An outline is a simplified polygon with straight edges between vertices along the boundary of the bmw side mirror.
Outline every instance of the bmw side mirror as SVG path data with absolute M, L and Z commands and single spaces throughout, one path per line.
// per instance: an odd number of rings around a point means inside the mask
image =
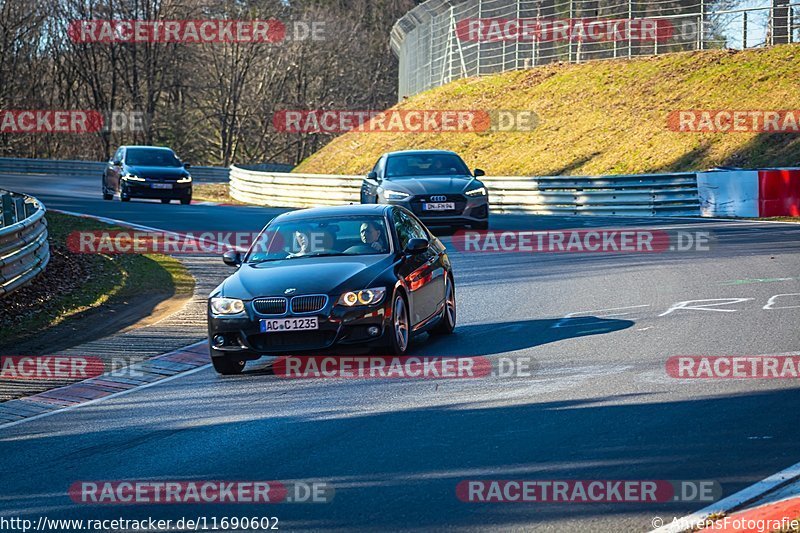
M 428 249 L 429 245 L 429 240 L 422 238 L 413 238 L 409 240 L 404 252 L 409 255 L 417 255 L 423 253 Z
M 186 169 L 187 169 L 191 168 L 191 164 L 189 163 L 183 163 L 183 167 Z
M 236 250 L 229 250 L 224 253 L 222 258 L 224 263 L 229 266 L 236 267 L 241 266 L 242 260 L 241 253 Z
M 474 168 L 474 176 L 477 177 L 485 176 L 486 175 L 484 170 L 476 168 L 475 170 Z
M 380 177 L 378 176 L 376 172 L 372 171 L 370 172 L 369 172 L 367 177 L 378 182 L 382 181 Z
M 122 161 L 118 160 L 114 160 L 113 163 L 114 166 L 122 166 Z

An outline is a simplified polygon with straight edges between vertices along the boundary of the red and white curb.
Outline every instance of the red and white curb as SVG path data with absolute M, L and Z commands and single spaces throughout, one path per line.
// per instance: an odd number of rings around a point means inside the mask
M 33 395 L 0 403 L 0 429 L 5 428 L 98 402 L 162 383 L 203 370 L 211 366 L 207 342 L 204 340 L 113 372 Z M 50 209 L 54 212 L 77 217 L 91 219 L 110 224 L 145 231 L 160 232 L 173 235 L 184 236 L 180 233 L 167 231 L 106 217 L 78 213 L 62 210 Z
M 652 531 L 651 533 L 682 533 L 695 530 L 704 523 L 709 516 L 723 514 L 730 515 L 730 513 L 743 509 L 748 505 L 758 502 L 762 498 L 800 478 L 800 462 L 789 467 L 766 478 L 738 492 L 685 517 L 678 518 Z M 732 516 L 741 516 L 750 512 L 759 510 L 773 514 L 792 510 L 783 507 L 769 511 L 766 509 L 774 504 L 770 503 L 751 510 L 743 511 Z M 736 531 L 740 532 L 751 531 L 747 529 L 719 529 L 723 531 Z M 788 519 L 799 518 L 800 513 Z M 716 527 L 708 530 L 717 531 Z
M 113 372 L 33 395 L 0 404 L 0 429 L 6 428 L 119 396 L 143 389 L 203 370 L 210 367 L 207 340 L 196 343 Z

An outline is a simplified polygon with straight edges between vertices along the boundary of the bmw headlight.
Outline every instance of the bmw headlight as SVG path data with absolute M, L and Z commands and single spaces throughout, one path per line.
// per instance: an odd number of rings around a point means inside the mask
M 375 305 L 380 303 L 385 298 L 386 288 L 372 288 L 363 290 L 347 292 L 341 295 L 337 303 L 349 307 L 351 307 L 358 305 Z
M 123 179 L 129 181 L 147 181 L 143 178 L 137 176 L 133 174 L 129 174 L 124 176 L 123 175 Z
M 385 190 L 384 195 L 387 200 L 402 200 L 409 197 L 410 195 L 404 192 L 398 191 Z
M 471 197 L 486 196 L 487 192 L 486 188 L 482 186 L 478 188 L 467 191 L 464 194 Z
M 176 183 L 191 183 L 192 181 L 192 177 L 190 176 L 186 176 L 179 179 L 178 179 Z
M 238 299 L 219 297 L 211 298 L 210 306 L 213 313 L 219 315 L 235 315 L 244 312 L 244 303 L 242 300 Z

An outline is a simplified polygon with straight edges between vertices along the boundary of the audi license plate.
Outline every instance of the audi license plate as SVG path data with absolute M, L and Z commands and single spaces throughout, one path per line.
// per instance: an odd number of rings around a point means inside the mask
M 455 210 L 455 202 L 432 202 L 423 204 L 423 210 L 428 211 L 438 211 Z
M 314 330 L 319 329 L 318 317 L 310 317 L 308 318 L 294 318 L 272 319 L 264 319 L 260 320 L 260 331 L 265 333 L 291 331 Z
M 153 189 L 172 189 L 173 185 L 170 183 L 154 183 L 151 185 Z

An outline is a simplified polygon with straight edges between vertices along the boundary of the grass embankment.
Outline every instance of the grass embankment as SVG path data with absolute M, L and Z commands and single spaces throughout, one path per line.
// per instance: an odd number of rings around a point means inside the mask
M 800 138 L 799 134 L 719 133 L 682 133 L 667 129 L 668 116 L 675 110 L 800 110 L 800 45 L 784 45 L 762 50 L 696 52 L 641 59 L 591 62 L 577 65 L 560 64 L 459 81 L 414 96 L 396 107 L 411 110 L 533 110 L 540 123 L 531 133 L 349 133 L 339 137 L 298 166 L 294 172 L 360 174 L 368 172 L 382 152 L 403 149 L 436 148 L 460 152 L 470 166 L 483 168 L 490 175 L 580 175 L 687 171 L 725 165 L 745 167 L 778 166 L 800 166 Z
M 201 202 L 211 202 L 235 205 L 250 205 L 232 198 L 229 193 L 229 185 L 226 183 L 206 183 L 202 184 L 195 184 L 193 187 L 193 200 Z
M 120 254 L 116 255 L 72 253 L 67 247 L 67 236 L 72 232 L 123 229 L 88 219 L 47 212 L 47 217 L 51 258 L 46 270 L 29 285 L 0 300 L 0 353 L 18 353 L 16 347 L 34 337 L 53 333 L 54 328 L 63 328 L 66 334 L 75 329 L 105 333 L 101 325 L 109 318 L 103 313 L 107 308 L 116 311 L 128 304 L 146 299 L 150 302 L 191 295 L 194 288 L 194 279 L 180 262 L 173 258 L 161 255 Z M 61 348 L 71 345 L 70 339 L 64 338 L 59 344 Z

